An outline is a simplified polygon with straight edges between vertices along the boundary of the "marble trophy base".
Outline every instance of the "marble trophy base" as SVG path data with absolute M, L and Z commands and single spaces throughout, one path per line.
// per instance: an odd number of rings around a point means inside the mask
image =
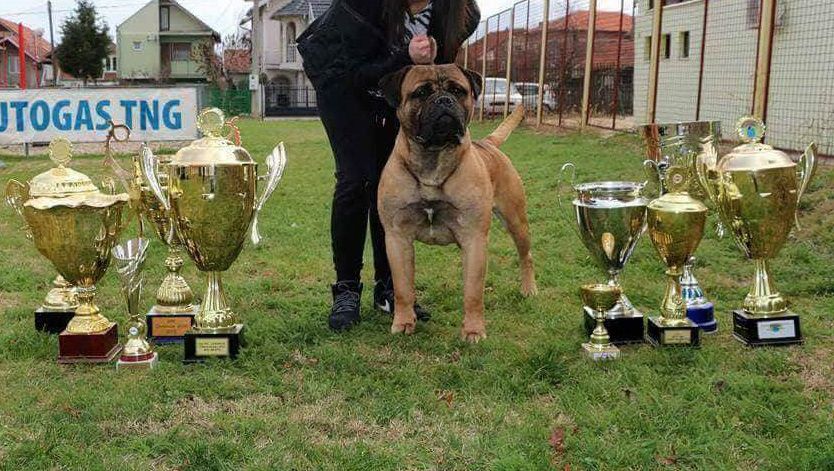
M 244 324 L 236 324 L 233 328 L 225 332 L 213 332 L 197 330 L 193 329 L 185 333 L 184 340 L 184 363 L 191 363 L 202 362 L 214 358 L 221 358 L 236 359 L 244 343 L 243 336 Z
M 584 354 L 589 358 L 594 361 L 613 360 L 619 358 L 620 354 L 620 350 L 612 344 L 602 346 L 590 343 L 583 343 L 582 346 Z
M 121 350 L 121 346 L 118 341 L 118 330 L 117 325 L 114 321 L 109 328 L 103 332 L 78 334 L 65 331 L 59 334 L 59 350 L 58 363 L 64 364 L 79 363 L 108 363 L 114 360 Z
M 616 345 L 639 343 L 644 343 L 644 315 L 636 312 L 633 316 L 605 316 L 604 325 L 609 334 L 611 342 Z M 596 322 L 593 310 L 586 306 L 583 307 L 584 317 L 584 327 L 586 335 L 590 335 L 596 326 Z
M 647 330 L 647 340 L 655 347 L 671 346 L 700 347 L 700 329 L 691 320 L 687 319 L 687 325 L 665 326 L 661 324 L 659 317 L 652 317 L 648 319 Z
M 687 317 L 701 329 L 704 334 L 709 334 L 717 332 L 718 328 L 718 323 L 714 315 L 714 304 L 708 301 L 707 303 L 687 306 Z
M 781 345 L 801 344 L 803 342 L 801 333 L 799 316 L 789 311 L 779 315 L 768 317 L 755 317 L 742 310 L 733 310 L 733 334 L 735 338 L 748 346 Z
M 34 313 L 35 330 L 52 334 L 59 334 L 65 330 L 68 324 L 75 314 L 75 310 L 67 311 L 55 311 L 47 310 L 40 306 Z
M 153 352 L 141 357 L 131 357 L 121 356 L 117 362 L 116 366 L 117 370 L 122 369 L 153 369 L 158 363 L 158 352 Z
M 185 333 L 192 329 L 194 322 L 194 318 L 199 309 L 199 305 L 195 305 L 192 310 L 188 312 L 176 313 L 165 312 L 159 309 L 155 305 L 146 315 L 146 322 L 148 330 L 148 340 L 158 344 L 163 344 L 182 343 L 184 339 Z

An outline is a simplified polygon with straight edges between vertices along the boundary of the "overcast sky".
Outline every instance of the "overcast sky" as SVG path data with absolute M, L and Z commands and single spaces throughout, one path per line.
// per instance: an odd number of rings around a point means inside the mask
M 181 4 L 224 36 L 233 33 L 243 15 L 252 4 L 243 0 L 177 0 Z M 25 24 L 33 28 L 43 28 L 45 32 L 44 37 L 49 40 L 48 27 L 47 2 L 43 0 L 22 1 L 8 0 L 0 0 L 0 17 Z M 110 26 L 111 36 L 115 37 L 115 27 L 145 4 L 148 0 L 93 0 L 100 14 Z M 61 23 L 75 6 L 75 0 L 52 0 L 55 25 L 56 42 L 59 41 Z M 513 4 L 513 0 L 478 0 L 484 18 L 508 8 Z M 620 0 L 599 0 L 599 8 L 606 10 L 620 10 Z M 633 0 L 625 0 L 626 11 L 630 11 Z

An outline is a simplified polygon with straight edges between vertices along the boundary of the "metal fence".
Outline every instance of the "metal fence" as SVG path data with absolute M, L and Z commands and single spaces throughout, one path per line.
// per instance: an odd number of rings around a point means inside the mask
M 207 99 L 208 106 L 219 108 L 228 116 L 246 115 L 250 113 L 251 109 L 251 95 L 250 91 L 245 89 L 241 90 L 233 89 L 222 90 L 215 87 L 210 87 L 207 91 L 208 94 Z
M 269 117 L 290 116 L 314 116 L 318 114 L 316 95 L 315 90 L 311 87 L 293 87 L 282 84 L 268 84 L 264 88 L 265 115 Z
M 739 117 L 751 113 L 764 118 L 768 126 L 767 141 L 777 147 L 796 151 L 816 140 L 823 154 L 834 155 L 834 26 L 834 2 L 820 0 L 525 0 L 507 4 L 507 9 L 484 19 L 463 47 L 456 62 L 485 75 L 485 94 L 478 104 L 477 116 L 481 119 L 504 114 L 521 102 L 526 106 L 528 117 L 538 124 L 575 127 L 588 125 L 612 129 L 631 129 L 637 123 L 699 120 L 722 120 L 725 139 L 734 140 L 734 124 Z

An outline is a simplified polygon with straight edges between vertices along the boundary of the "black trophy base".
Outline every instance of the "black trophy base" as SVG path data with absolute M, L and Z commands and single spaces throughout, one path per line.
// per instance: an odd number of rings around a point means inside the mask
M 185 333 L 184 340 L 184 363 L 191 363 L 202 362 L 214 358 L 221 358 L 236 359 L 244 343 L 243 338 L 243 324 L 236 324 L 232 330 L 224 332 L 211 332 L 195 330 L 191 330 Z
M 194 318 L 199 307 L 196 305 L 192 311 L 184 313 L 171 313 L 159 312 L 153 308 L 146 314 L 146 321 L 148 332 L 148 339 L 156 344 L 162 344 L 183 343 L 184 339 L 185 333 L 191 330 L 194 324 Z
M 789 311 L 780 315 L 765 318 L 755 317 L 742 310 L 733 310 L 733 333 L 735 338 L 748 346 L 783 345 L 801 344 L 803 342 L 801 333 L 799 316 Z
M 611 342 L 616 345 L 640 343 L 644 343 L 644 317 L 641 313 L 630 316 L 607 317 L 604 321 L 604 325 L 610 337 Z M 586 335 L 590 335 L 595 327 L 596 322 L 593 310 L 587 307 L 583 307 L 584 315 L 584 327 Z
M 700 328 L 695 324 L 687 319 L 689 325 L 679 326 L 665 326 L 661 324 L 658 317 L 652 317 L 648 319 L 647 328 L 647 340 L 655 347 L 675 346 L 688 347 L 700 347 Z
M 75 311 L 49 311 L 41 307 L 35 311 L 34 315 L 35 325 L 35 330 L 52 334 L 59 334 L 65 330 L 68 324 L 75 314 Z

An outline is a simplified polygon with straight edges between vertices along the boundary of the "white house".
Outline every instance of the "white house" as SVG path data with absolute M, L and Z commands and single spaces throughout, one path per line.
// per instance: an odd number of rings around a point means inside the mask
M 813 140 L 820 144 L 820 153 L 834 155 L 834 71 L 830 60 L 834 55 L 834 40 L 828 35 L 820 33 L 834 24 L 834 3 L 827 0 L 778 0 L 777 5 L 767 112 L 767 142 L 777 147 L 799 150 Z M 758 38 L 759 0 L 723 0 L 709 2 L 707 11 L 706 38 L 703 61 L 703 79 L 700 109 L 700 120 L 722 120 L 724 138 L 733 139 L 735 120 L 752 111 Z M 704 14 L 704 0 L 666 0 L 663 11 L 656 116 L 658 122 L 694 120 L 696 113 Z M 637 122 L 645 121 L 653 7 L 659 0 L 636 0 L 638 11 L 635 21 L 635 85 L 634 109 Z

